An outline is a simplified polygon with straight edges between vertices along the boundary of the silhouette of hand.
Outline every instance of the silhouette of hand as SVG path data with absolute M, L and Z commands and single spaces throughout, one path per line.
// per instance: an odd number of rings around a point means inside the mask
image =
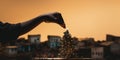
M 41 17 L 43 17 L 43 21 L 47 23 L 50 23 L 51 22 L 59 24 L 61 27 L 66 28 L 64 21 L 61 15 L 62 14 L 58 12 L 54 12 L 54 13 L 45 14 Z

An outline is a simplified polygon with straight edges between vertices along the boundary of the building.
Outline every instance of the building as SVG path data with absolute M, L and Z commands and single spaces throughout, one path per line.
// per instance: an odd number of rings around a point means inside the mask
M 50 35 L 48 35 L 48 43 L 49 41 L 48 46 L 51 48 L 55 48 L 60 46 L 60 42 L 61 38 L 60 36 Z
M 79 40 L 75 47 L 76 51 L 77 50 L 80 48 L 85 46 L 85 43 L 80 41 Z
M 119 42 L 115 42 L 111 44 L 110 47 L 111 56 L 112 60 L 119 60 L 120 58 L 120 43 Z
M 37 35 L 28 35 L 28 39 L 31 44 L 38 44 L 36 45 L 40 44 L 40 39 L 41 35 L 39 34 Z
M 110 50 L 113 55 L 119 55 L 120 57 L 120 43 L 116 42 L 112 43 L 110 46 Z
M 91 58 L 96 59 L 103 59 L 104 57 L 104 48 L 102 47 L 92 47 L 91 50 Z
M 32 51 L 32 47 L 31 47 L 30 43 L 24 43 L 26 44 L 19 45 L 18 48 L 18 52 L 21 53 L 28 53 Z
M 106 40 L 109 41 L 113 41 L 120 40 L 120 36 L 116 36 L 108 34 L 106 36 Z
M 76 51 L 78 58 L 91 58 L 91 48 L 83 47 L 80 48 Z
M 30 42 L 24 38 L 19 38 L 16 43 L 16 45 L 18 48 L 18 53 L 24 53 L 31 52 L 32 49 L 31 46 Z
M 5 52 L 7 56 L 11 57 L 12 56 L 16 56 L 18 51 L 17 50 L 18 47 L 16 46 L 6 46 Z
M 85 38 L 81 41 L 84 42 L 86 47 L 90 47 L 94 46 L 95 41 L 94 38 Z

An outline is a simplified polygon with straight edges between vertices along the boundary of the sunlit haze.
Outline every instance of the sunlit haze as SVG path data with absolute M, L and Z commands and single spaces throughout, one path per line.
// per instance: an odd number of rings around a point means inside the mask
M 5 22 L 13 23 L 17 23 L 29 20 L 40 15 L 45 14 L 51 12 L 56 12 L 56 11 L 61 13 L 63 17 L 67 27 L 68 30 L 69 27 L 69 30 L 72 36 L 75 36 L 79 38 L 92 37 L 94 37 L 96 41 L 97 40 L 103 40 L 105 39 L 105 35 L 107 34 L 120 35 L 120 1 L 118 0 L 0 0 L 0 21 Z M 54 23 L 48 23 L 50 24 L 44 23 L 42 23 L 34 29 L 28 33 L 20 37 L 27 37 L 28 34 L 41 34 L 41 41 L 43 41 L 47 40 L 47 35 L 56 35 L 63 36 L 63 33 L 66 29 L 64 29 L 60 26 Z

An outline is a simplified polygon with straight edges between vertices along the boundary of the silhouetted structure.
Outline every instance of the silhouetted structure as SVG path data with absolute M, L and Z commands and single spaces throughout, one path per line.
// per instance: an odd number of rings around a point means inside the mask
M 113 41 L 120 40 L 120 36 L 116 36 L 108 34 L 106 36 L 106 40 L 109 41 Z

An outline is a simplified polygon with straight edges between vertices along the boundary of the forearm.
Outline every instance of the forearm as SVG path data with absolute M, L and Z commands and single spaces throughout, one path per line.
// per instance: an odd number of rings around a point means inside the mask
M 21 23 L 21 30 L 20 35 L 24 34 L 28 32 L 37 26 L 42 22 L 44 21 L 45 22 L 50 22 L 59 24 L 61 27 L 65 28 L 65 25 L 62 17 L 60 13 L 56 12 L 55 13 L 51 13 L 42 15 L 28 21 Z
M 28 21 L 24 22 L 21 23 L 21 28 L 20 35 L 22 35 L 28 32 L 37 26 L 42 22 L 43 22 L 44 18 L 43 16 L 39 16 L 39 17 L 34 18 Z

